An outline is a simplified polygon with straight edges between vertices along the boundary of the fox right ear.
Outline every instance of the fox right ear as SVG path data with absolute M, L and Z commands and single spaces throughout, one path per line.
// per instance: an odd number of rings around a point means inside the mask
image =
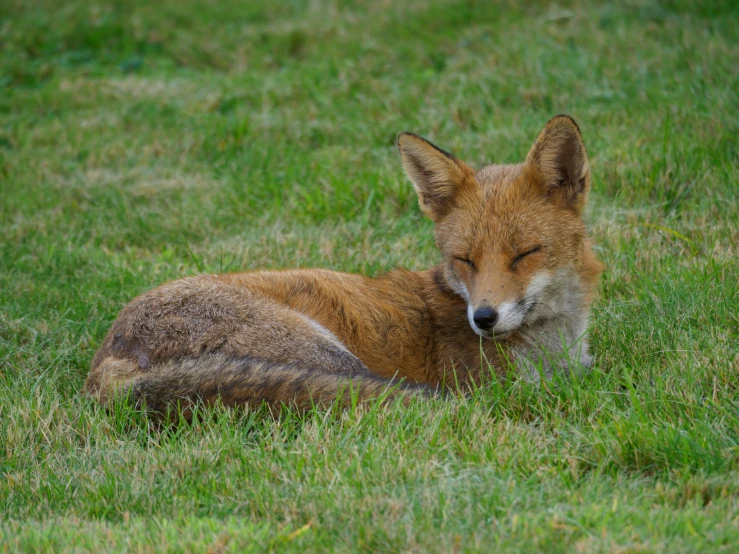
M 559 115 L 550 120 L 540 134 L 527 156 L 526 163 L 531 170 L 542 191 L 556 203 L 580 213 L 585 205 L 590 187 L 590 175 L 588 157 L 579 128 L 571 116 Z
M 408 177 L 412 182 L 418 197 L 421 210 L 432 220 L 437 221 L 449 212 L 454 205 L 455 199 L 463 187 L 468 186 L 470 179 L 474 179 L 474 172 L 468 165 L 422 138 L 412 133 L 401 133 L 398 138 L 398 148 L 404 169 Z

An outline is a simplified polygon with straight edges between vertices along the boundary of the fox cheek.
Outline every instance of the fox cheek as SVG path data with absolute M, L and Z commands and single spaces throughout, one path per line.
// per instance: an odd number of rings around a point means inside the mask
M 475 277 L 475 273 L 471 267 L 465 266 L 457 267 L 461 265 L 460 262 L 456 262 L 454 271 L 457 278 L 460 283 L 462 283 L 467 291 L 471 291 L 474 289 Z
M 469 302 L 470 297 L 469 292 L 470 289 L 467 281 L 464 276 L 460 275 L 458 271 L 455 268 L 453 262 L 448 262 L 445 267 L 445 278 L 449 286 L 466 301 Z

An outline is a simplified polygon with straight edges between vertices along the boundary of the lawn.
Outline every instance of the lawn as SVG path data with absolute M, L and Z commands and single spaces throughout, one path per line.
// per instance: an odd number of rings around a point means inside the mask
M 99 1 L 5 0 L 0 3 L 0 446 L 0 551 L 381 552 L 735 552 L 739 544 L 739 6 L 736 2 L 540 2 L 428 1 Z M 430 222 L 422 217 L 393 145 L 399 131 L 414 131 L 473 164 L 521 161 L 542 125 L 556 113 L 571 113 L 579 123 L 590 155 L 594 186 L 586 218 L 606 269 L 590 325 L 596 368 L 583 379 L 536 387 L 511 380 L 479 391 L 472 397 L 309 413 L 213 410 L 195 425 L 159 430 L 130 409 L 107 413 L 79 394 L 93 354 L 120 308 L 135 295 L 171 279 L 196 273 L 314 266 L 375 275 L 397 266 L 419 271 L 437 262 Z

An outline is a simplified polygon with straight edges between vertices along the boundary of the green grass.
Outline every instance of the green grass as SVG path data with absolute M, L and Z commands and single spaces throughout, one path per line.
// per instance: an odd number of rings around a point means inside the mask
M 373 1 L 125 2 L 8 0 L 0 3 L 0 447 L 0 551 L 354 551 L 733 552 L 739 543 L 739 13 L 736 2 L 579 2 Z M 316 266 L 375 274 L 400 265 L 417 271 L 436 263 L 431 224 L 421 217 L 392 145 L 398 131 L 416 131 L 472 163 L 520 161 L 545 121 L 561 111 L 578 119 L 590 152 L 594 182 L 588 217 L 600 258 L 608 265 L 591 325 L 597 369 L 579 382 L 554 382 L 540 391 L 518 382 L 490 388 L 471 398 L 308 414 L 212 411 L 197 425 L 157 431 L 125 407 L 109 415 L 79 394 L 93 353 L 119 309 L 136 294 L 181 275 L 272 267 Z

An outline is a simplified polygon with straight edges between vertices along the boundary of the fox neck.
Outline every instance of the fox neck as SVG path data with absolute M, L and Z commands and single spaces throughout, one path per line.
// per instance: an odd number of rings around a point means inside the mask
M 538 302 L 533 314 L 533 322 L 523 324 L 511 338 L 511 352 L 525 377 L 538 383 L 541 377 L 551 378 L 555 371 L 564 371 L 568 373 L 580 373 L 592 364 L 593 359 L 589 352 L 589 346 L 586 333 L 589 313 L 586 287 L 577 273 L 572 269 L 559 269 L 552 274 L 550 283 Z

